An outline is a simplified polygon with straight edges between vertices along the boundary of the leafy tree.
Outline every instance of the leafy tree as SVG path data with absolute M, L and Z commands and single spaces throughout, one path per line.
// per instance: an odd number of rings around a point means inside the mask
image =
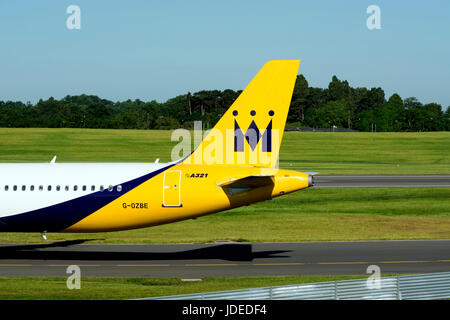
M 444 129 L 443 113 L 441 106 L 435 103 L 431 103 L 422 106 L 418 108 L 412 110 L 413 117 L 413 121 L 411 130 L 416 131 L 439 131 Z
M 376 109 L 383 108 L 386 102 L 385 99 L 385 94 L 382 88 L 377 87 L 379 88 L 371 88 L 367 93 L 368 105 L 369 109 Z
M 389 99 L 387 103 L 385 108 L 386 116 L 386 131 L 401 131 L 403 127 L 405 119 L 405 109 L 402 98 L 396 93 L 394 93 Z
M 86 112 L 86 126 L 89 128 L 106 128 L 110 127 L 112 111 L 112 109 L 105 105 L 99 102 L 95 102 L 87 107 Z
M 305 119 L 305 113 L 307 109 L 310 105 L 310 93 L 309 86 L 307 81 L 303 75 L 298 75 L 294 88 L 290 107 L 288 117 L 288 121 L 295 122 L 303 122 Z
M 327 91 L 329 99 L 329 100 L 333 101 L 342 100 L 348 100 L 351 94 L 351 90 L 349 85 L 347 81 L 342 81 L 338 79 L 334 74 L 332 78 L 332 79 L 328 86 L 328 91 Z
M 312 108 L 308 110 L 308 115 L 311 119 L 313 127 L 327 128 L 340 127 L 346 127 L 347 123 L 347 115 L 351 107 L 347 101 L 341 100 L 336 101 L 331 101 L 321 106 L 316 108 Z
M 138 99 L 115 102 L 92 95 L 67 96 L 58 101 L 52 97 L 46 100 L 39 100 L 36 104 L 7 101 L 0 101 L 0 127 L 52 127 L 97 128 L 156 129 L 173 129 L 181 126 L 188 127 L 196 120 L 202 120 L 205 128 L 211 128 L 234 102 L 242 91 L 227 89 L 223 91 L 217 90 L 204 90 L 177 96 L 162 103 L 155 101 L 145 102 Z M 425 131 L 450 130 L 450 112 L 448 108 L 444 113 L 440 104 L 432 103 L 424 105 L 415 98 L 402 99 L 398 94 L 393 94 L 386 103 L 383 88 L 352 88 L 346 80 L 340 80 L 334 75 L 326 89 L 310 87 L 304 75 L 299 75 L 295 84 L 288 117 L 289 122 L 299 123 L 303 126 L 330 128 L 334 126 L 369 131 L 375 130 L 380 131 Z
M 220 114 L 223 114 L 234 102 L 238 97 L 240 93 L 239 91 L 235 91 L 230 89 L 225 89 L 221 94 L 219 98 L 220 110 Z
M 444 130 L 449 131 L 450 131 L 450 106 L 448 106 L 446 111 L 443 117 L 444 121 L 443 120 L 444 124 Z

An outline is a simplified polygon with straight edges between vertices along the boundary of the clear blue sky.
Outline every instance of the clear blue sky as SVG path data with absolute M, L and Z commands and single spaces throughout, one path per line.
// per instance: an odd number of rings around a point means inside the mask
M 388 0 L 261 1 L 211 1 L 116 1 L 58 0 L 22 1 L 0 1 L 0 100 L 16 100 L 36 102 L 40 98 L 61 98 L 68 94 L 93 94 L 112 100 L 138 99 L 164 101 L 179 94 L 206 89 L 243 89 L 266 61 L 273 59 L 301 59 L 300 72 L 305 75 L 311 86 L 326 87 L 333 75 L 346 80 L 354 87 L 383 87 L 387 96 L 397 91 L 403 98 L 414 96 L 424 103 L 437 102 L 445 107 L 450 105 L 450 2 L 446 0 L 422 1 Z M 81 30 L 66 29 L 67 8 L 71 3 L 81 7 Z M 368 30 L 366 9 L 371 3 L 381 7 L 381 30 Z

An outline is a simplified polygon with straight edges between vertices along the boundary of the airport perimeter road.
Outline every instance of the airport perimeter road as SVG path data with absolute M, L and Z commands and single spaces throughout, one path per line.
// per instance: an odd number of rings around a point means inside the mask
M 185 279 L 200 278 L 214 276 L 252 276 L 275 275 L 365 275 L 368 265 L 378 265 L 381 269 L 382 274 L 400 274 L 438 272 L 450 271 L 450 240 L 408 241 L 317 242 L 287 243 L 227 243 L 205 244 L 125 245 L 81 244 L 85 241 L 63 241 L 49 244 L 25 245 L 0 244 L 0 276 L 67 276 L 66 271 L 68 265 L 79 265 L 83 276 L 146 277 L 175 277 Z
M 450 187 L 450 175 L 316 175 L 314 178 L 314 188 L 347 188 L 388 187 Z

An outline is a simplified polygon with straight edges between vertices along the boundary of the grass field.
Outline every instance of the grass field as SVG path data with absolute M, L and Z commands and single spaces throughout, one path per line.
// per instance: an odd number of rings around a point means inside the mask
M 280 167 L 303 171 L 312 171 L 324 174 L 439 174 L 450 173 L 450 132 L 414 133 L 309 133 L 287 132 L 284 137 L 280 153 Z
M 410 133 L 315 133 L 285 132 L 280 153 L 280 167 L 294 170 L 319 172 L 323 174 L 395 174 L 439 174 L 450 173 L 450 132 Z M 60 162 L 154 162 L 157 157 L 163 162 L 170 161 L 171 148 L 179 142 L 170 142 L 171 131 L 155 130 L 103 130 L 81 129 L 14 129 L 0 128 L 0 162 L 49 162 L 55 154 Z
M 353 279 L 364 278 L 364 276 L 280 276 L 276 277 L 222 277 L 206 278 L 201 281 L 185 282 L 175 278 L 162 279 L 158 278 L 107 278 L 81 277 L 81 288 L 77 290 L 69 290 L 66 285 L 67 278 L 61 277 L 0 277 L 0 300 L 56 300 L 73 300 L 82 299 L 86 300 L 97 299 L 132 299 L 148 297 L 216 291 L 282 285 Z
M 111 233 L 99 233 L 86 235 L 74 234 L 48 234 L 50 240 L 59 240 L 87 238 L 92 242 L 115 243 L 208 242 L 227 239 L 237 241 L 300 241 L 390 239 L 423 239 L 450 238 L 450 188 L 392 188 L 388 189 L 309 189 L 269 201 L 200 218 L 151 228 Z M 294 170 L 317 171 L 326 174 L 364 173 L 379 174 L 388 173 L 415 174 L 428 173 L 439 174 L 450 173 L 450 133 L 307 133 L 289 132 L 285 135 L 280 157 L 280 166 Z M 61 162 L 105 161 L 152 162 L 158 157 L 163 161 L 169 161 L 172 146 L 177 142 L 170 142 L 170 131 L 108 130 L 44 129 L 0 129 L 0 162 L 47 162 L 56 154 Z M 0 242 L 42 242 L 38 234 L 4 233 L 0 235 Z
M 66 234 L 48 233 L 49 240 L 89 239 L 88 243 L 147 243 L 212 242 L 218 240 L 249 241 L 317 241 L 350 240 L 401 239 L 439 239 L 450 238 L 450 188 L 394 188 L 390 189 L 308 189 L 269 201 L 191 220 L 149 228 L 107 233 L 77 234 Z M 20 242 L 25 243 L 42 242 L 40 235 L 36 233 L 0 233 L 0 242 Z

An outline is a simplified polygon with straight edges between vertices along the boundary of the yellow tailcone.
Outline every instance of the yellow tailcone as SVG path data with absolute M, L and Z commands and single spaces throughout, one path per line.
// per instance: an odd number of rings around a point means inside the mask
M 279 196 L 309 187 L 311 184 L 311 180 L 309 175 L 305 173 L 288 170 L 279 170 L 275 176 L 274 187 L 272 191 L 272 197 L 276 197 Z

